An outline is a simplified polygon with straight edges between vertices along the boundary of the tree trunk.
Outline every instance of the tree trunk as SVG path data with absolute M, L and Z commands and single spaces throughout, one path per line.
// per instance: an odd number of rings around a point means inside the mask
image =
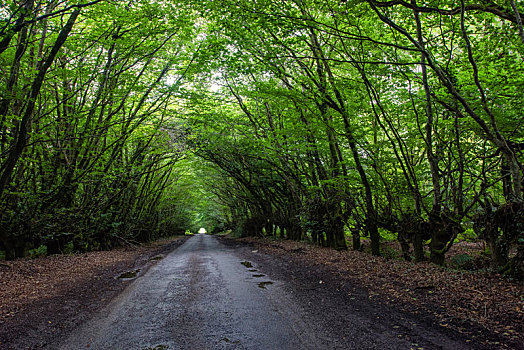
M 18 127 L 18 131 L 11 150 L 8 155 L 6 160 L 2 166 L 2 173 L 0 177 L 0 197 L 3 193 L 10 181 L 13 171 L 29 140 L 29 129 L 38 96 L 46 74 L 57 54 L 65 42 L 81 10 L 76 8 L 71 14 L 66 24 L 60 32 L 49 54 L 39 70 L 32 84 L 29 99 L 21 120 Z

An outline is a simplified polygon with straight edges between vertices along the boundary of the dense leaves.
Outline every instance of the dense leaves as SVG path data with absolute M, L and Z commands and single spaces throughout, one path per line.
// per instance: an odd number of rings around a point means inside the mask
M 1 9 L 4 26 L 3 38 L 8 39 L 21 20 L 22 26 L 1 55 L 3 75 L 2 82 L 1 118 L 2 156 L 0 194 L 1 217 L 0 224 L 0 242 L 7 258 L 24 256 L 29 249 L 45 244 L 48 253 L 106 248 L 134 241 L 147 241 L 162 232 L 161 227 L 169 226 L 169 234 L 185 230 L 187 222 L 175 215 L 161 217 L 162 213 L 173 211 L 180 203 L 162 196 L 176 184 L 178 172 L 173 166 L 183 155 L 184 150 L 178 143 L 185 130 L 172 119 L 176 114 L 175 97 L 184 73 L 189 70 L 194 53 L 190 48 L 190 41 L 195 35 L 187 9 L 142 1 L 129 5 L 107 2 L 44 2 L 22 1 L 16 6 Z
M 27 250 L 43 244 L 52 252 L 64 250 L 69 243 L 76 250 L 108 248 L 116 244 L 152 239 L 155 235 L 207 226 L 211 231 L 233 229 L 242 235 L 277 235 L 296 240 L 305 239 L 338 249 L 347 249 L 349 235 L 353 249 L 360 249 L 363 237 L 370 242 L 371 252 L 379 256 L 381 239 L 394 237 L 400 242 L 404 258 L 444 264 L 445 255 L 460 236 L 487 241 L 494 266 L 520 278 L 523 274 L 524 249 L 522 87 L 524 39 L 520 5 L 514 2 L 388 1 L 291 0 L 287 1 L 136 2 L 124 4 L 107 1 L 36 2 L 28 0 L 1 7 L 0 56 L 2 69 L 0 115 L 2 164 L 0 169 L 1 241 L 7 257 L 23 256 Z
M 210 28 L 207 39 L 213 49 L 215 85 L 223 85 L 207 98 L 213 106 L 213 124 L 200 111 L 200 100 L 192 106 L 194 123 L 200 126 L 198 154 L 217 165 L 235 185 L 228 186 L 221 195 L 233 214 L 232 221 L 242 225 L 242 234 L 280 234 L 292 239 L 308 239 L 337 248 L 346 248 L 345 235 L 352 234 L 354 248 L 360 248 L 360 236 L 369 236 L 373 254 L 379 254 L 381 236 L 395 235 L 400 241 L 405 259 L 426 260 L 425 247 L 429 248 L 431 261 L 443 265 L 445 255 L 459 236 L 474 229 L 478 238 L 487 240 L 496 266 L 522 277 L 522 116 L 518 106 L 521 102 L 522 40 L 519 31 L 520 10 L 493 3 L 485 6 L 469 3 L 438 3 L 307 1 L 223 1 L 199 6 Z

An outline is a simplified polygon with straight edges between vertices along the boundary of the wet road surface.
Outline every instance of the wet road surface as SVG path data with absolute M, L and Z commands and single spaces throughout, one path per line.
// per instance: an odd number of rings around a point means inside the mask
M 74 332 L 58 349 L 218 349 L 226 348 L 245 349 L 297 349 L 318 348 L 301 319 L 299 309 L 282 292 L 278 283 L 249 267 L 211 236 L 200 234 L 191 238 L 183 245 L 160 261 L 145 274 L 134 281 L 103 313 Z
M 416 344 L 408 340 L 398 338 L 398 330 L 388 324 L 380 325 L 377 316 L 359 313 L 344 313 L 338 322 L 328 321 L 322 310 L 314 312 L 302 299 L 293 297 L 292 287 L 265 275 L 254 261 L 252 267 L 232 248 L 225 247 L 213 236 L 201 234 L 193 236 L 183 245 L 162 259 L 146 273 L 132 282 L 122 294 L 96 316 L 75 331 L 59 345 L 57 349 L 136 349 L 141 350 L 204 349 L 413 349 L 447 348 L 460 349 L 468 348 L 463 342 L 442 338 L 438 331 L 425 328 L 423 336 L 419 331 L 411 330 L 429 341 Z M 343 331 L 344 336 L 333 336 Z M 342 309 L 348 305 L 339 305 Z

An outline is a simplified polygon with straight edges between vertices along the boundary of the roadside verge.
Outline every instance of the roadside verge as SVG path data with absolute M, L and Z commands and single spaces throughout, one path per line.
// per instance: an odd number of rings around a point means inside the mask
M 132 278 L 118 278 L 122 273 L 139 270 L 141 275 L 165 255 L 177 248 L 187 240 L 188 236 L 178 236 L 143 245 L 107 251 L 70 255 L 57 255 L 34 259 L 26 259 L 4 262 L 0 266 L 0 349 L 14 349 L 41 348 L 55 341 L 86 320 L 94 313 L 105 306 L 127 286 Z

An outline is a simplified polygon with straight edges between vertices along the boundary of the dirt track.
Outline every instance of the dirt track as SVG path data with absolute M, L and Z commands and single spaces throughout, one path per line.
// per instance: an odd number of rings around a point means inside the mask
M 163 259 L 143 276 L 138 278 L 112 303 L 59 344 L 51 344 L 46 348 L 73 349 L 81 348 L 100 349 L 326 349 L 465 349 L 476 347 L 462 336 L 397 311 L 379 303 L 371 302 L 365 292 L 353 286 L 337 285 L 326 275 L 324 280 L 313 273 L 309 276 L 281 275 L 287 268 L 266 255 L 251 251 L 245 246 L 226 246 L 210 235 L 197 235 Z

